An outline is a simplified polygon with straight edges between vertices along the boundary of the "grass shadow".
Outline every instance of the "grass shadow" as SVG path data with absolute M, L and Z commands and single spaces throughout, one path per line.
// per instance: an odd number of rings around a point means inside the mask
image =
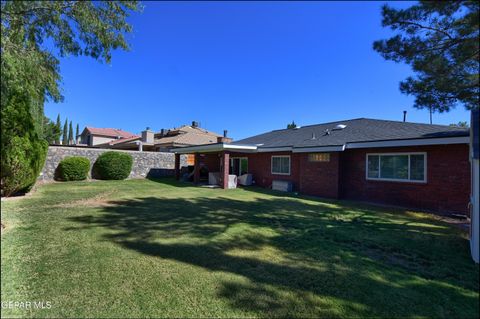
M 392 214 L 349 203 L 342 205 L 337 201 L 302 201 L 296 196 L 271 193 L 259 188 L 251 188 L 252 195 L 247 199 L 237 199 L 231 196 L 175 198 L 151 197 L 112 201 L 96 215 L 69 217 L 80 227 L 67 229 L 72 231 L 98 227 L 108 230 L 103 236 L 104 240 L 112 241 L 123 248 L 151 256 L 197 266 L 210 271 L 232 273 L 248 279 L 249 284 L 226 282 L 219 288 L 218 297 L 227 299 L 231 306 L 245 311 L 256 312 L 268 317 L 315 316 L 341 317 L 327 300 L 334 300 L 353 316 L 447 316 L 458 317 L 463 306 L 478 314 L 478 298 L 464 292 L 478 292 L 478 266 L 465 262 L 468 251 L 464 241 L 443 224 L 423 224 L 407 216 L 392 218 Z M 266 247 L 275 250 L 283 258 L 276 260 L 269 260 L 255 254 Z M 186 187 L 172 179 L 152 179 L 166 186 Z M 462 301 L 454 304 L 445 304 L 440 311 L 436 304 L 445 298 Z

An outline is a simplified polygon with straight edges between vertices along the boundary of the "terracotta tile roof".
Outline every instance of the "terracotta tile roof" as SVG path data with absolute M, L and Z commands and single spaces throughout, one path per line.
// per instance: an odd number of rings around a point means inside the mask
M 138 137 L 139 136 L 132 133 L 118 129 L 110 128 L 102 128 L 86 127 L 86 130 L 90 132 L 93 135 L 98 135 L 110 137 L 114 137 L 116 138 L 120 136 L 122 138 Z
M 134 136 L 127 138 L 123 138 L 111 141 L 107 144 L 112 145 L 120 144 L 133 141 L 138 140 L 142 137 L 140 136 Z

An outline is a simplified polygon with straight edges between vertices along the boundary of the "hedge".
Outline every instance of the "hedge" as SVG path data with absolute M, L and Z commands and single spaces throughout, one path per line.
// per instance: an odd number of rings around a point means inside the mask
M 65 181 L 73 181 L 84 180 L 87 178 L 90 167 L 90 162 L 88 158 L 84 157 L 76 156 L 68 157 L 64 159 L 59 163 L 58 168 L 58 174 L 57 179 Z
M 112 151 L 108 151 L 100 155 L 97 159 L 94 165 L 93 170 L 93 174 L 94 178 L 106 180 L 122 180 L 127 178 L 130 174 L 132 167 L 133 163 L 133 159 L 131 155 L 124 153 Z
M 44 164 L 48 146 L 48 142 L 41 140 L 37 140 L 34 138 L 14 136 L 2 149 L 1 178 L 1 196 L 10 196 L 17 193 L 28 193 L 35 183 Z

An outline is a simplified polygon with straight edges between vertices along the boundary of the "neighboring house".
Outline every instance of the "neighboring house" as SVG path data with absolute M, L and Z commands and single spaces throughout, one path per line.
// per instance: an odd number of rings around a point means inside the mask
M 82 132 L 77 138 L 80 144 L 91 146 L 96 146 L 122 139 L 131 138 L 135 138 L 139 136 L 119 129 L 107 128 L 102 128 L 86 127 Z
M 299 128 L 276 130 L 241 140 L 234 143 L 220 143 L 173 149 L 176 154 L 176 175 L 179 179 L 179 154 L 195 154 L 194 181 L 199 182 L 201 166 L 212 172 L 219 172 L 220 185 L 224 188 L 228 187 L 229 174 L 240 175 L 246 173 L 251 173 L 256 184 L 263 187 L 271 187 L 279 181 L 285 181 L 295 191 L 306 194 L 330 198 L 368 201 L 434 211 L 444 214 L 456 213 L 467 214 L 470 190 L 469 130 L 455 127 L 360 118 L 356 119 L 307 126 Z
M 169 152 L 172 148 L 196 145 L 202 145 L 216 143 L 220 141 L 231 142 L 231 139 L 226 137 L 227 131 L 224 131 L 224 137 L 218 134 L 199 127 L 198 123 L 194 121 L 191 125 L 185 125 L 178 128 L 170 129 L 163 129 L 159 132 L 155 133 L 148 128 L 139 136 L 127 138 L 111 141 L 100 146 L 110 148 L 164 152 Z

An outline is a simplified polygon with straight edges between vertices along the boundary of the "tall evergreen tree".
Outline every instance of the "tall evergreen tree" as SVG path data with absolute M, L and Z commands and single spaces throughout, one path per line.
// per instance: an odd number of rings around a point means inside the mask
M 75 140 L 75 144 L 77 144 L 77 140 L 79 135 L 79 125 L 77 122 L 76 129 Z
M 373 48 L 377 51 L 386 59 L 410 64 L 416 75 L 400 83 L 400 92 L 415 96 L 414 106 L 421 109 L 425 108 L 432 112 L 447 112 L 458 104 L 462 105 L 467 109 L 478 108 L 480 92 L 479 75 L 479 51 L 480 36 L 479 29 L 480 1 L 420 1 L 412 6 L 405 9 L 396 9 L 384 4 L 382 11 L 383 19 L 381 24 L 385 27 L 389 27 L 397 33 L 387 40 L 374 41 Z
M 63 145 L 67 145 L 68 143 L 68 119 L 65 119 L 65 124 L 64 122 L 63 130 L 62 143 Z
M 61 130 L 61 123 L 60 114 L 57 115 L 56 126 L 58 134 L 55 137 L 55 144 L 60 144 Z
M 70 121 L 69 126 L 68 140 L 68 144 L 71 145 L 73 144 L 73 130 L 72 121 Z
M 293 122 L 287 125 L 287 129 L 293 129 L 297 127 L 296 123 L 293 121 L 291 121 Z

